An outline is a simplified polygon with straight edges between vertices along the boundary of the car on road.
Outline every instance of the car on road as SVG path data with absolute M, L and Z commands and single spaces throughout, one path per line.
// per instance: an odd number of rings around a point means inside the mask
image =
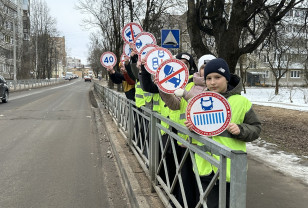
M 7 103 L 9 99 L 9 88 L 6 81 L 3 76 L 0 75 L 0 99 L 1 99 L 3 103 Z
M 84 81 L 87 82 L 87 81 L 91 82 L 92 80 L 90 76 L 84 76 Z

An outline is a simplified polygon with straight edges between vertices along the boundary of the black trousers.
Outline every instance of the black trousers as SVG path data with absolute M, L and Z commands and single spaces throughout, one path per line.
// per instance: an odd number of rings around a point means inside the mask
M 191 208 L 195 207 L 197 203 L 197 198 L 196 196 L 198 192 L 197 191 L 197 184 L 193 168 L 192 162 L 189 155 L 188 155 L 181 170 L 181 174 L 186 198 L 188 207 Z M 178 191 L 177 198 L 179 202 L 182 206 L 184 206 L 183 195 L 181 192 L 180 187 L 177 188 Z M 178 157 L 180 163 L 180 159 L 182 159 L 185 153 L 186 149 L 187 148 L 181 147 L 179 146 L 179 153 Z
M 207 198 L 207 204 L 208 208 L 218 208 L 219 198 L 219 180 L 218 180 L 211 191 L 210 192 Z M 212 173 L 208 176 L 202 176 L 200 177 L 203 189 L 204 190 L 207 188 L 211 181 L 214 176 L 214 173 Z M 226 185 L 226 208 L 229 208 L 230 196 L 230 183 L 227 182 Z

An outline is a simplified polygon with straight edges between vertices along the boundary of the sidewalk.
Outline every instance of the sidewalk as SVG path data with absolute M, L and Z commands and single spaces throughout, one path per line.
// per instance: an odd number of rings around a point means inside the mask
M 308 186 L 304 184 L 300 181 L 295 179 L 295 178 L 284 175 L 279 172 L 268 167 L 264 163 L 252 159 L 251 156 L 248 156 L 248 165 L 247 194 L 247 208 L 304 208 L 308 207 Z

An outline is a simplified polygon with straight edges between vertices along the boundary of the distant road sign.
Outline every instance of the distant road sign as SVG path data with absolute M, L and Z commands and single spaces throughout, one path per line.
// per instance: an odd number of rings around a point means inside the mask
M 128 43 L 132 42 L 133 43 L 138 34 L 142 32 L 143 30 L 141 26 L 139 24 L 131 22 L 131 23 L 126 24 L 122 30 L 122 37 L 125 42 Z
M 167 49 L 159 47 L 157 47 L 153 49 L 149 51 L 148 51 L 145 57 L 146 61 L 144 66 L 147 71 L 152 74 L 155 74 L 156 72 L 156 71 L 161 63 L 166 60 L 172 58 L 172 56 L 171 52 Z
M 117 59 L 114 53 L 110 52 L 104 52 L 101 56 L 100 61 L 103 67 L 104 66 L 106 68 L 111 66 L 114 67 L 116 65 Z
M 162 29 L 161 32 L 161 46 L 164 48 L 179 48 L 180 42 L 180 30 L 178 29 Z
M 205 92 L 193 97 L 187 106 L 186 113 L 187 120 L 193 124 L 193 130 L 200 135 L 211 136 L 219 135 L 221 133 L 226 129 L 229 124 L 231 120 L 231 108 L 226 98 L 218 93 L 212 92 Z
M 158 80 L 158 84 L 157 85 L 160 89 L 162 91 L 166 93 L 171 94 L 177 89 L 185 87 L 188 81 L 189 76 L 189 72 L 187 66 L 181 61 L 177 59 L 168 59 L 161 63 L 155 75 L 156 80 Z
M 140 32 L 136 38 L 135 38 L 134 42 L 134 46 L 138 54 L 140 53 L 141 49 L 145 46 L 149 44 L 156 44 L 156 40 L 154 36 L 150 33 L 146 32 L 141 32 L 141 34 Z

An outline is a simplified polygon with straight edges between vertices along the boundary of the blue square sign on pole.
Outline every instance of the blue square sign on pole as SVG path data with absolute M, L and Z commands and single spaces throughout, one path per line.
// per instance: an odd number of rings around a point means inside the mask
M 161 32 L 161 46 L 164 48 L 179 48 L 180 44 L 180 30 L 178 29 L 162 29 Z

